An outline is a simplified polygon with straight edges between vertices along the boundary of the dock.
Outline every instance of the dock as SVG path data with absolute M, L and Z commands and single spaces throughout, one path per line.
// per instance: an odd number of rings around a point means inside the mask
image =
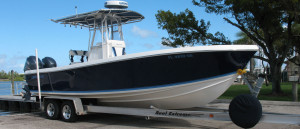
M 23 113 L 35 112 L 39 110 L 39 105 L 36 101 L 36 98 L 32 96 L 30 100 L 25 100 L 19 95 L 1 95 L 0 98 L 0 110 L 9 111 L 11 111 Z

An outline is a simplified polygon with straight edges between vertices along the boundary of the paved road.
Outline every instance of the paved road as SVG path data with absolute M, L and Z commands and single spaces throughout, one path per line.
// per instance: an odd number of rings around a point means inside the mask
M 118 128 L 126 129 L 149 128 L 173 129 L 192 128 L 215 129 L 240 129 L 231 122 L 227 122 L 208 120 L 185 120 L 177 119 L 157 118 L 149 120 L 145 120 L 144 117 L 128 116 L 122 115 L 100 114 L 93 114 L 79 117 L 78 121 L 73 123 L 69 123 L 63 122 L 59 120 L 50 120 L 46 119 L 43 113 L 30 113 L 26 114 L 19 114 L 7 116 L 0 116 L 0 128 L 29 129 L 86 129 L 120 129 Z M 300 114 L 300 103 L 270 102 L 272 101 L 262 101 L 263 110 L 267 112 L 287 113 L 296 114 Z M 278 124 L 260 123 L 253 128 L 262 129 L 300 129 L 300 125 Z M 220 108 L 228 108 L 228 101 L 224 101 L 215 101 L 207 106 L 213 107 Z

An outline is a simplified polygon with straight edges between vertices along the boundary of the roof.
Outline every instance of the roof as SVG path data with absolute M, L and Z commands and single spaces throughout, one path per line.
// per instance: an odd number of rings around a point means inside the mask
M 121 23 L 122 24 L 126 24 L 134 22 L 138 22 L 144 19 L 144 16 L 134 11 L 127 10 L 123 9 L 103 9 L 95 11 L 79 14 L 70 16 L 62 18 L 56 19 L 51 19 L 51 21 L 58 23 L 64 24 L 68 24 L 77 26 L 77 25 L 85 27 L 93 27 L 94 23 L 94 19 L 96 18 L 96 23 L 100 23 L 104 18 L 104 16 L 108 16 L 108 23 L 111 23 L 110 19 L 111 20 L 112 18 L 116 18 L 120 19 Z M 117 22 L 112 20 L 113 24 L 117 24 Z

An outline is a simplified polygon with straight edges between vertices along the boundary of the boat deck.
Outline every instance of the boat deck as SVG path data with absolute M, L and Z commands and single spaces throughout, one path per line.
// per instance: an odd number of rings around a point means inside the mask
M 28 100 L 24 101 L 24 100 L 21 95 L 0 95 L 0 100 L 5 101 L 17 101 L 22 102 L 20 101 L 24 102 L 36 102 L 36 97 L 31 97 L 31 100 Z

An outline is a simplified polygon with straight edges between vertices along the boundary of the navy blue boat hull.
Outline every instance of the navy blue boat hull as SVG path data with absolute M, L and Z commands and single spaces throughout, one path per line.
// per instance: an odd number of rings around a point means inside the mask
M 179 83 L 208 78 L 235 72 L 239 69 L 243 69 L 256 51 L 222 51 L 218 52 L 196 52 L 155 56 L 126 60 L 122 60 L 109 63 L 77 68 L 55 72 L 43 73 L 40 74 L 41 82 L 41 90 L 44 92 L 57 92 L 55 91 L 77 92 L 114 91 L 137 89 L 144 89 L 146 88 Z M 27 74 L 25 77 L 31 91 L 38 91 L 37 84 L 36 74 Z

